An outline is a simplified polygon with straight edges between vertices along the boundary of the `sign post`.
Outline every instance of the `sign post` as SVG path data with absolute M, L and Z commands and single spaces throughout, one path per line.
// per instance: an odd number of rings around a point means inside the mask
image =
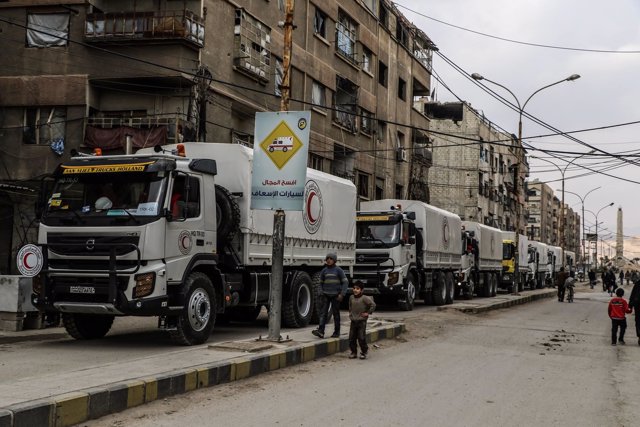
M 283 271 L 284 261 L 285 211 L 302 211 L 304 203 L 308 151 L 310 111 L 300 112 L 268 112 L 256 114 L 255 137 L 251 194 L 251 209 L 275 210 L 272 243 L 272 264 L 271 287 L 269 302 L 269 341 L 281 341 L 280 330 L 282 294 L 284 276 Z

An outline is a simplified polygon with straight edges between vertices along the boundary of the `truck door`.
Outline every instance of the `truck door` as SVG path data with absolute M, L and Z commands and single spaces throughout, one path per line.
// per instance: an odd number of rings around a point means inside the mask
M 402 221 L 401 240 L 401 258 L 404 262 L 409 263 L 415 262 L 415 227 L 412 227 L 412 223 L 408 221 Z
M 171 214 L 171 218 L 167 222 L 165 245 L 165 260 L 167 264 L 167 281 L 178 281 L 182 279 L 185 270 L 194 254 L 202 250 L 204 238 L 204 214 L 201 204 L 203 199 L 202 194 L 203 185 L 200 177 L 179 172 L 174 177 L 171 188 L 168 209 Z

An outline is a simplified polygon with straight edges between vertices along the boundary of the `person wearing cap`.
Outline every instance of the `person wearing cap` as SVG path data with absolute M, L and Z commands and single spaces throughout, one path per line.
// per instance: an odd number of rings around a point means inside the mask
M 351 322 L 349 334 L 349 344 L 351 352 L 349 358 L 353 359 L 357 358 L 357 346 L 360 345 L 360 359 L 367 359 L 368 347 L 366 340 L 366 326 L 369 316 L 374 312 L 376 305 L 372 297 L 363 295 L 363 283 L 357 280 L 353 285 L 353 293 L 349 300 L 349 315 Z
M 337 257 L 336 253 L 328 253 L 325 259 L 325 266 L 320 274 L 320 281 L 321 303 L 319 309 L 319 323 L 318 328 L 312 331 L 312 334 L 320 338 L 324 338 L 324 333 L 330 304 L 334 320 L 334 329 L 332 337 L 339 337 L 340 333 L 340 304 L 347 290 L 348 281 L 344 272 L 341 268 L 336 265 Z

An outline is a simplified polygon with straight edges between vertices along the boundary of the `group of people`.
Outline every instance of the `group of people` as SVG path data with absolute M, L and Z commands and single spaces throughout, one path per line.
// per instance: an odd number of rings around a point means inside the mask
M 348 280 L 343 270 L 337 266 L 337 253 L 328 253 L 325 260 L 325 266 L 320 274 L 320 282 L 321 302 L 319 310 L 319 323 L 318 328 L 312 331 L 313 336 L 324 338 L 325 328 L 327 320 L 330 309 L 334 320 L 334 330 L 331 337 L 336 338 L 340 336 L 340 305 L 346 294 L 348 286 Z M 372 297 L 363 294 L 363 282 L 355 281 L 352 288 L 352 294 L 349 299 L 349 317 L 351 321 L 349 336 L 349 344 L 351 352 L 349 358 L 354 359 L 358 357 L 358 344 L 360 347 L 360 359 L 366 359 L 368 354 L 368 346 L 366 340 L 366 326 L 369 315 L 374 312 L 376 305 Z

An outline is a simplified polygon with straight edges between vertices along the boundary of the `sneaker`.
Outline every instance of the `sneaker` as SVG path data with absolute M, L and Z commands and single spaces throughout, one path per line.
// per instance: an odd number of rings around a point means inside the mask
M 367 358 L 367 354 L 365 353 L 361 353 L 360 355 L 360 359 L 365 359 Z
M 349 359 L 355 359 L 357 358 L 357 354 L 356 353 L 352 353 L 349 355 Z
M 620 340 L 617 342 L 621 345 L 625 345 L 626 344 L 624 340 Z
M 611 343 L 612 346 L 616 346 L 616 343 L 614 342 Z
M 324 338 L 324 332 L 321 331 L 317 329 L 314 329 L 312 332 L 313 335 L 320 338 Z
M 335 332 L 331 335 L 331 338 L 339 338 L 340 336 L 340 334 Z

